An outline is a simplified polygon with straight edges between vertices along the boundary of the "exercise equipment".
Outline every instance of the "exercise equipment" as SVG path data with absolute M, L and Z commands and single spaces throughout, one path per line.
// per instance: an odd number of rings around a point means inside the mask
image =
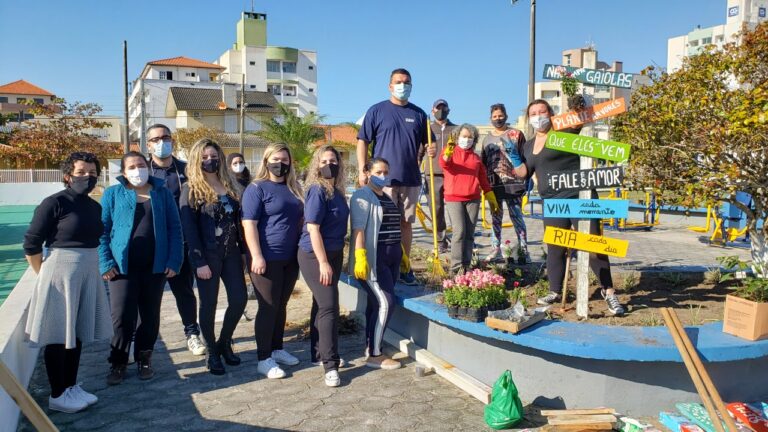
M 655 226 L 660 225 L 660 220 L 659 216 L 662 208 L 657 203 L 655 192 L 646 191 L 644 203 L 645 207 L 642 221 L 631 221 L 626 218 L 612 218 L 608 220 L 609 226 L 619 231 L 634 229 L 640 229 L 649 231 Z M 609 194 L 608 199 L 629 199 L 629 191 L 617 188 Z
M 707 207 L 707 213 L 705 222 L 705 226 L 701 227 L 699 226 L 691 226 L 687 227 L 687 229 L 694 232 L 703 233 L 707 233 L 711 230 L 712 222 L 713 218 L 718 218 L 714 210 L 711 205 Z

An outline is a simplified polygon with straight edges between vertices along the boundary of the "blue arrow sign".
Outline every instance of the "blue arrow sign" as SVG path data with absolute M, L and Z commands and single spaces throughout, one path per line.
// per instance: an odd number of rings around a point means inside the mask
M 612 218 L 628 218 L 628 200 L 594 199 L 545 199 L 543 203 L 544 211 L 544 217 L 559 218 L 605 219 Z

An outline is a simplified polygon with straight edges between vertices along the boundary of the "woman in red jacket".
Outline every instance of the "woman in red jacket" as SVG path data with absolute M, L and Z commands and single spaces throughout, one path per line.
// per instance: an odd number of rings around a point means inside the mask
M 444 173 L 444 184 L 446 208 L 450 217 L 453 232 L 451 244 L 451 270 L 456 273 L 461 273 L 469 269 L 471 263 L 474 241 L 474 233 L 480 204 L 481 190 L 484 192 L 493 212 L 497 211 L 498 205 L 487 178 L 485 169 L 479 156 L 473 151 L 479 135 L 477 128 L 472 125 L 465 123 L 459 127 L 457 135 L 451 137 L 443 151 L 440 163 Z

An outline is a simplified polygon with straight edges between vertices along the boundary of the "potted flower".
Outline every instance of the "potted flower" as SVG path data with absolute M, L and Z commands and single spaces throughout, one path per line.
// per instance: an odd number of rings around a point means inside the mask
M 725 274 L 720 278 L 720 282 L 735 279 L 739 274 L 742 278 L 740 284 L 733 294 L 727 295 L 724 310 L 723 331 L 748 340 L 758 340 L 768 337 L 768 279 L 759 277 L 747 276 L 744 271 L 750 267 L 748 263 L 741 261 L 736 257 L 725 257 L 718 259 L 727 269 L 738 271 Z
M 443 281 L 444 294 L 444 302 L 448 310 L 449 316 L 475 322 L 483 321 L 489 310 L 495 310 L 507 307 L 507 296 L 504 286 L 504 278 L 492 271 L 477 269 Z
M 513 249 L 510 240 L 506 240 L 502 249 L 502 254 L 505 259 L 507 263 L 507 266 L 510 267 L 514 266 L 515 262 L 513 255 L 514 250 Z

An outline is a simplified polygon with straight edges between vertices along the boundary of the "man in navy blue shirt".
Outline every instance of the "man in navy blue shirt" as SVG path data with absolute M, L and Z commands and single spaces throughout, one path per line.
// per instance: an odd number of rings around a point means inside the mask
M 428 116 L 422 109 L 408 101 L 412 86 L 411 75 L 406 69 L 396 69 L 391 73 L 389 86 L 390 98 L 374 105 L 368 109 L 358 136 L 357 157 L 360 186 L 364 186 L 367 178 L 363 170 L 368 156 L 368 144 L 373 143 L 372 156 L 386 159 L 389 163 L 389 174 L 390 186 L 384 189 L 403 214 L 401 225 L 402 231 L 402 243 L 406 255 L 410 257 L 412 238 L 412 226 L 416 216 L 416 209 L 421 183 L 419 165 L 419 151 L 428 144 L 427 127 Z M 406 273 L 401 273 L 401 281 L 410 285 L 415 285 L 416 281 L 411 270 Z M 436 153 L 434 143 L 426 152 L 432 158 Z

